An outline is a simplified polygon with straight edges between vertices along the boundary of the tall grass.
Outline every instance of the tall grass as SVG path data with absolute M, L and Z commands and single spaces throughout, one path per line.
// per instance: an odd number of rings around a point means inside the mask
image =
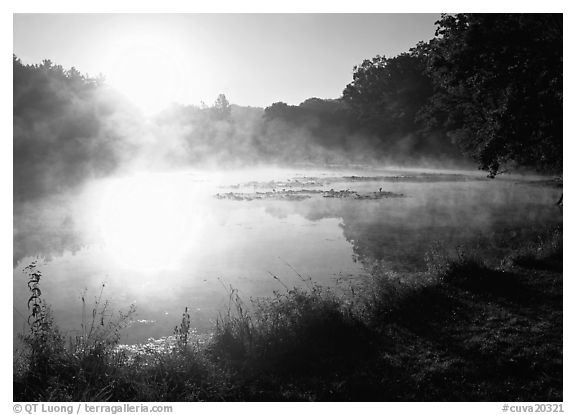
M 563 233 L 561 227 L 556 227 L 543 234 L 539 235 L 537 239 L 521 249 L 507 256 L 503 261 L 503 266 L 517 266 L 540 269 L 543 268 L 552 268 L 559 271 L 562 271 L 563 249 Z
M 248 312 L 245 304 L 234 289 L 229 290 L 231 306 L 226 314 L 219 318 L 211 348 L 214 353 L 226 359 L 229 364 L 252 371 L 262 371 L 278 373 L 298 373 L 331 369 L 332 364 L 341 364 L 352 355 L 365 351 L 369 348 L 368 332 L 362 321 L 329 290 L 314 284 L 306 288 L 294 288 L 276 292 L 270 297 L 251 300 L 252 311 Z
M 82 313 L 79 334 L 67 337 L 61 334 L 43 297 L 40 287 L 42 273 L 35 262 L 25 268 L 30 292 L 29 307 L 30 315 L 28 319 L 29 332 L 21 336 L 23 344 L 14 375 L 14 400 L 27 401 L 168 401 L 216 399 L 227 386 L 227 373 L 209 361 L 206 354 L 199 351 L 199 344 L 193 344 L 188 309 L 184 311 L 181 322 L 174 330 L 174 335 L 149 344 L 132 347 L 119 344 L 121 330 L 130 324 L 135 308 L 132 304 L 127 311 L 112 312 L 109 301 L 103 299 L 105 285 L 103 283 L 93 304 L 89 305 L 84 291 L 82 298 Z
M 419 379 L 421 368 L 414 366 L 408 376 L 402 362 L 428 361 L 417 350 L 429 353 L 433 346 L 414 344 L 415 336 L 427 336 L 448 324 L 460 324 L 457 331 L 466 334 L 468 317 L 456 313 L 472 312 L 467 297 L 473 299 L 470 304 L 486 300 L 482 313 L 490 310 L 494 301 L 503 304 L 510 299 L 523 306 L 522 297 L 528 293 L 510 272 L 510 267 L 525 266 L 535 259 L 541 266 L 562 258 L 561 230 L 545 236 L 537 243 L 508 257 L 501 268 L 489 268 L 479 256 L 459 249 L 451 253 L 435 245 L 426 255 L 427 271 L 417 275 L 401 275 L 389 272 L 383 267 L 375 267 L 362 289 L 353 290 L 345 300 L 330 289 L 318 285 L 298 274 L 304 284 L 297 288 L 289 288 L 273 275 L 283 287 L 270 297 L 244 300 L 235 288 L 226 285 L 228 308 L 218 316 L 211 340 L 203 344 L 195 340 L 188 308 L 184 309 L 180 323 L 173 329 L 173 335 L 142 345 L 119 345 L 120 331 L 129 324 L 135 310 L 131 305 L 126 312 L 112 313 L 109 302 L 103 300 L 104 283 L 91 307 L 82 295 L 82 317 L 80 333 L 67 339 L 60 332 L 41 293 L 42 274 L 35 262 L 26 268 L 29 291 L 29 332 L 22 336 L 24 347 L 14 378 L 14 400 L 79 401 L 99 400 L 150 401 L 223 400 L 396 399 L 409 396 L 414 387 L 422 387 Z M 487 357 L 485 361 L 473 360 L 474 365 L 491 365 Z M 462 348 L 473 341 L 468 337 Z M 482 378 L 480 382 L 496 382 Z M 472 336 L 478 336 L 477 326 Z
M 120 330 L 126 326 L 135 309 L 132 305 L 127 312 L 121 312 L 115 317 L 109 311 L 109 301 L 102 301 L 104 283 L 88 317 L 85 293 L 82 297 L 82 311 L 81 334 L 69 337 L 68 342 L 55 323 L 50 308 L 44 301 L 40 287 L 42 275 L 37 262 L 33 262 L 24 269 L 28 277 L 28 286 L 31 295 L 28 301 L 28 307 L 30 314 L 28 318 L 29 332 L 20 336 L 24 346 L 21 355 L 25 363 L 20 365 L 15 375 L 15 395 L 34 397 L 40 400 L 68 400 L 73 397 L 83 400 L 103 400 L 108 397 L 108 379 L 124 358 L 116 349 L 120 339 Z

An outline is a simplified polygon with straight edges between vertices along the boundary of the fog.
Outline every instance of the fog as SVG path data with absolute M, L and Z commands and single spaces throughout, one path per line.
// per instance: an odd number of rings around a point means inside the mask
M 145 116 L 136 107 L 101 80 L 86 77 L 73 68 L 66 69 L 49 61 L 36 65 L 24 65 L 14 56 L 14 262 L 27 255 L 60 253 L 67 249 L 77 249 L 83 244 L 73 230 L 76 221 L 70 214 L 69 200 L 82 192 L 91 181 L 105 177 L 124 176 L 151 171 L 174 171 L 193 168 L 213 171 L 225 168 L 251 168 L 255 166 L 337 166 L 356 165 L 391 166 L 472 166 L 462 156 L 456 158 L 454 148 L 445 145 L 438 147 L 436 138 L 430 134 L 428 147 L 415 151 L 416 139 L 411 136 L 389 138 L 393 145 L 384 146 L 379 138 L 354 127 L 344 103 L 331 100 L 309 99 L 299 106 L 273 105 L 268 109 L 230 105 L 226 98 L 208 107 L 175 105 L 153 116 Z
M 461 155 L 454 144 L 437 132 L 380 135 L 358 124 L 344 101 L 311 99 L 295 107 L 277 103 L 265 109 L 230 104 L 222 94 L 211 106 L 174 105 L 153 116 L 146 116 L 103 82 L 48 62 L 27 67 L 14 58 L 14 277 L 15 332 L 22 330 L 26 289 L 21 268 L 39 257 L 44 276 L 43 291 L 63 329 L 74 330 L 81 292 L 86 289 L 94 295 L 104 281 L 114 307 L 137 304 L 138 318 L 123 340 L 132 343 L 167 334 L 183 308 L 191 305 L 193 324 L 201 331 L 210 329 L 218 312 L 225 305 L 227 284 L 237 287 L 245 297 L 269 295 L 279 287 L 275 275 L 287 286 L 302 284 L 295 271 L 333 288 L 345 281 L 358 283 L 377 266 L 392 272 L 419 273 L 426 269 L 425 254 L 438 245 L 451 252 L 461 247 L 498 258 L 552 226 L 562 224 L 562 214 L 554 204 L 561 191 L 539 176 L 504 175 L 492 180 Z
M 63 191 L 80 189 L 85 182 L 95 178 L 138 171 L 190 168 L 220 168 L 228 166 L 280 165 L 286 167 L 297 165 L 339 165 L 360 164 L 364 165 L 437 166 L 472 167 L 471 163 L 459 154 L 456 147 L 430 132 L 424 141 L 415 134 L 389 134 L 385 139 L 356 125 L 349 108 L 343 101 L 333 100 L 309 99 L 297 106 L 275 104 L 266 109 L 231 105 L 223 95 L 212 106 L 175 105 L 153 116 L 144 116 L 133 104 L 106 85 L 105 81 L 86 77 L 73 68 L 66 69 L 47 60 L 39 65 L 24 65 L 14 56 L 14 202 L 18 204 Z
M 425 255 L 439 245 L 445 252 L 454 254 L 459 247 L 499 260 L 512 248 L 536 239 L 539 233 L 562 223 L 562 214 L 554 204 L 559 191 L 540 179 L 512 176 L 491 180 L 476 172 L 441 170 L 404 170 L 369 167 L 357 168 L 242 168 L 233 169 L 196 169 L 167 172 L 130 173 L 92 180 L 80 190 L 46 197 L 19 210 L 15 236 L 14 303 L 19 314 L 15 314 L 15 331 L 22 330 L 27 292 L 21 268 L 40 255 L 44 275 L 43 294 L 54 305 L 54 312 L 64 330 L 76 330 L 80 296 L 85 288 L 94 297 L 103 281 L 112 305 L 118 309 L 134 302 L 138 308 L 137 320 L 125 334 L 125 342 L 140 342 L 148 338 L 169 335 L 173 321 L 185 306 L 192 307 L 192 319 L 197 331 L 209 332 L 219 311 L 226 307 L 228 285 L 238 288 L 244 298 L 265 296 L 282 287 L 271 275 L 277 276 L 287 286 L 302 285 L 296 271 L 322 285 L 333 287 L 349 284 L 360 284 L 376 266 L 397 273 L 417 275 L 426 270 Z
M 228 14 L 14 15 L 13 94 L 13 401 L 19 401 L 410 401 L 563 401 L 563 14 L 443 14 L 435 15 Z

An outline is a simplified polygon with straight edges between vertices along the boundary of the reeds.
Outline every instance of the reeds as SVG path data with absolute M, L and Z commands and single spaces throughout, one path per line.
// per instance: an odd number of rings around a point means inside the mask
M 218 316 L 211 340 L 201 344 L 195 340 L 189 308 L 185 308 L 180 322 L 169 337 L 134 346 L 119 345 L 121 330 L 128 325 L 135 310 L 131 305 L 126 312 L 114 314 L 108 301 L 104 300 L 104 283 L 91 306 L 82 294 L 82 319 L 79 333 L 65 342 L 41 294 L 42 273 L 35 262 L 25 269 L 29 291 L 29 333 L 22 336 L 24 347 L 14 375 L 14 400 L 68 401 L 109 400 L 134 401 L 240 400 L 380 400 L 441 399 L 466 397 L 470 400 L 496 396 L 509 400 L 538 396 L 540 389 L 553 397 L 561 396 L 561 389 L 552 374 L 558 372 L 557 355 L 561 356 L 561 310 L 555 302 L 561 297 L 561 285 L 555 280 L 541 280 L 531 269 L 528 281 L 509 270 L 528 263 L 524 251 L 519 251 L 500 268 L 491 268 L 478 256 L 460 249 L 450 253 L 435 245 L 426 256 L 428 270 L 415 276 L 390 273 L 384 266 L 376 266 L 362 287 L 356 287 L 343 298 L 334 290 L 320 286 L 293 269 L 302 282 L 300 287 L 290 288 L 277 276 L 270 274 L 281 286 L 270 297 L 244 300 L 236 288 L 223 283 L 228 297 L 228 307 Z M 562 257 L 561 232 L 553 232 L 525 250 L 542 264 Z M 467 376 L 470 382 L 426 383 L 429 374 L 449 370 L 455 378 Z M 519 360 L 513 370 L 528 374 L 525 383 L 508 378 L 507 368 L 514 359 Z M 524 331 L 532 321 L 509 316 L 530 316 L 542 332 L 537 338 Z M 496 356 L 490 346 L 494 333 L 498 333 L 502 356 Z M 537 284 L 546 284 L 546 295 L 534 295 Z M 547 373 L 544 378 L 530 368 L 535 364 Z M 549 314 L 541 315 L 532 308 L 541 306 Z M 500 378 L 489 378 L 490 370 L 498 371 Z M 524 350 L 521 361 L 515 351 L 521 346 Z M 509 395 L 498 395 L 505 384 Z

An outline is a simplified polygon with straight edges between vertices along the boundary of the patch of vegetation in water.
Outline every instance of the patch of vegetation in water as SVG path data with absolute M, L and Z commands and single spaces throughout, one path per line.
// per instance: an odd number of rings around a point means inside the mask
M 319 196 L 329 198 L 365 200 L 376 200 L 381 199 L 406 197 L 400 193 L 389 192 L 381 190 L 377 192 L 359 192 L 348 189 L 342 190 L 337 190 L 331 189 L 327 191 L 306 189 L 298 190 L 284 190 L 264 192 L 244 193 L 236 192 L 219 193 L 214 196 L 218 199 L 224 200 L 246 201 L 265 200 L 300 201 Z
M 308 199 L 315 195 L 323 193 L 321 190 L 283 190 L 277 191 L 273 191 L 265 192 L 243 193 L 227 192 L 229 193 L 219 193 L 215 195 L 216 198 L 222 200 L 224 199 L 229 200 L 243 201 L 266 200 L 300 201 Z
M 400 198 L 405 197 L 405 195 L 400 193 L 390 192 L 379 190 L 381 191 L 375 192 L 361 193 L 357 193 L 355 198 L 361 200 L 373 200 L 393 198 Z

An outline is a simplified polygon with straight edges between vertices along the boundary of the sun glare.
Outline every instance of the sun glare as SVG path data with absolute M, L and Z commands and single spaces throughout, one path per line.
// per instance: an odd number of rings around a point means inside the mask
M 168 180 L 160 175 L 141 174 L 129 179 L 122 179 L 109 183 L 100 195 L 100 202 L 96 216 L 97 226 L 106 251 L 113 260 L 122 266 L 143 271 L 155 271 L 177 267 L 183 255 L 195 246 L 202 226 L 201 207 L 192 212 L 191 206 L 195 204 L 182 190 L 181 183 L 177 180 Z

